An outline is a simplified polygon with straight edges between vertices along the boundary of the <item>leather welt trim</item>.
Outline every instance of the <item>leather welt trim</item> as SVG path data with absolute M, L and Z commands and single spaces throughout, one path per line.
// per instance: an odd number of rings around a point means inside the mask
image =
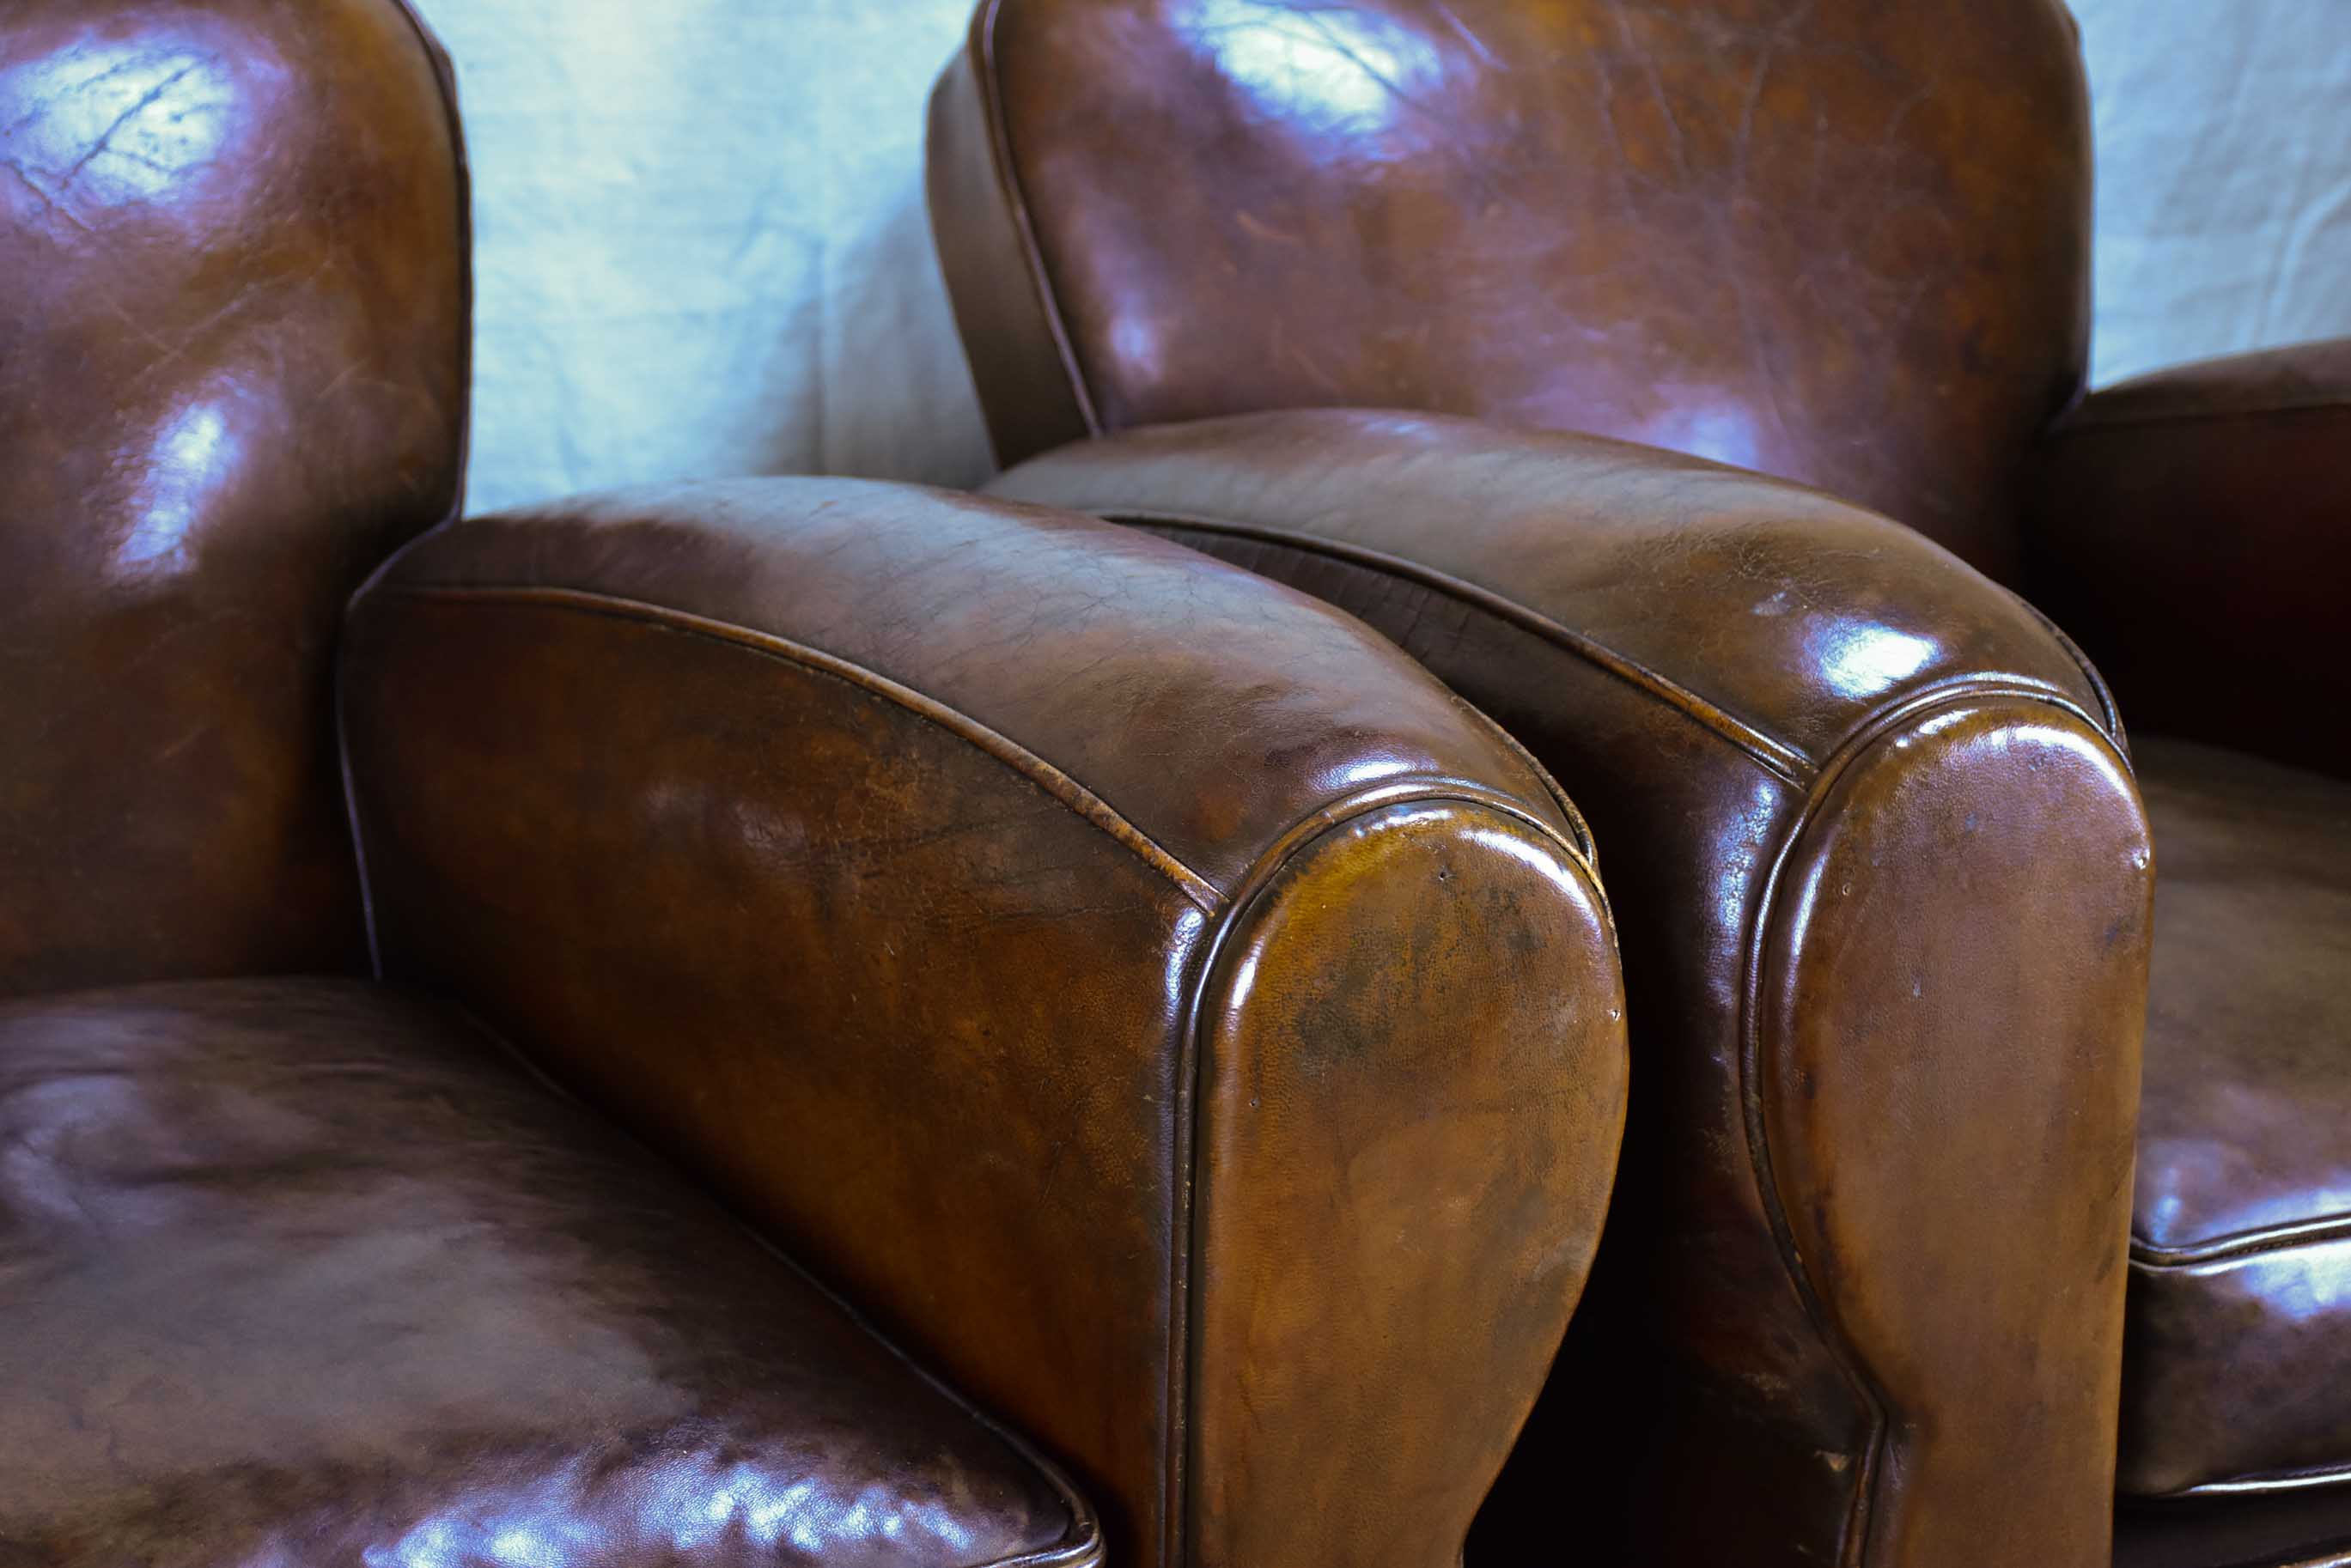
M 2129 1266 L 2136 1271 L 2153 1273 L 2237 1261 L 2309 1245 L 2351 1240 L 2351 1213 L 2341 1213 L 2284 1224 L 2241 1231 L 2181 1247 L 2163 1247 L 2132 1236 Z
M 2076 643 L 2051 618 L 2021 594 L 2011 592 L 2016 603 L 2037 621 L 2079 669 L 2087 686 L 2097 700 L 2104 730 L 2128 761 L 2126 741 L 2118 708 L 2105 681 Z
M 1640 690 L 1742 751 L 1772 775 L 1799 787 L 1808 784 L 1818 771 L 1817 764 L 1798 749 L 1747 723 L 1675 680 L 1535 610 L 1476 585 L 1400 556 L 1311 535 L 1186 514 L 1119 506 L 1101 507 L 1078 503 L 1078 508 L 1128 525 L 1192 530 L 1254 540 L 1348 562 L 1427 587 L 1527 631 Z
M 2273 1494 L 2338 1486 L 2351 1480 L 2351 1464 L 2300 1470 L 2269 1473 L 2202 1483 L 2165 1493 L 2148 1495 L 2154 1500 Z M 2351 1555 L 2340 1559 L 2330 1556 L 2314 1560 L 2321 1563 L 2351 1562 Z M 2298 1562 L 2284 1568 L 2299 1568 Z
M 856 685 L 913 713 L 984 752 L 1045 791 L 1170 881 L 1204 913 L 1216 915 L 1226 902 L 1207 878 L 1186 865 L 1081 784 L 1016 742 L 959 711 L 865 667 L 776 635 L 626 597 L 553 587 L 387 584 L 375 595 L 569 611 L 648 624 L 734 646 L 751 653 L 814 670 Z
M 1900 1486 L 1900 1473 L 1888 1474 L 1895 1430 L 1891 1401 L 1870 1366 L 1837 1321 L 1799 1246 L 1786 1210 L 1771 1148 L 1764 1085 L 1763 986 L 1767 976 L 1790 958 L 1771 942 L 1772 926 L 1789 868 L 1820 823 L 1839 779 L 1882 739 L 1943 709 L 1974 701 L 2007 701 L 2040 704 L 2073 716 L 2122 756 L 2115 737 L 2108 735 L 2066 695 L 2051 688 L 2004 678 L 1959 677 L 1883 704 L 1853 729 L 1826 762 L 1773 854 L 1749 930 L 1739 1002 L 1739 1085 L 1751 1174 L 1770 1231 L 1809 1321 L 1868 1413 L 1869 1420 L 1849 1502 L 1840 1568 L 1865 1568 L 1871 1561 L 1871 1532 L 1883 1490 Z
M 1008 124 L 1004 113 L 996 34 L 1003 0 L 986 0 L 975 16 L 967 46 L 975 57 L 976 73 L 992 156 L 1001 191 L 1029 267 L 1029 277 L 1085 429 L 1092 436 L 1104 432 L 1095 400 L 1078 358 L 1041 247 L 1010 146 Z

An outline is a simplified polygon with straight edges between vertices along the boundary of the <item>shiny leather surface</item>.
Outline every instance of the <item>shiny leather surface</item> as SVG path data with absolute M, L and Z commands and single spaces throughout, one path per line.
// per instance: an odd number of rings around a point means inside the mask
M 932 209 L 955 301 L 1003 461 L 1087 434 L 1249 410 L 1338 405 L 1410 408 L 1622 437 L 1813 483 L 1890 514 L 1995 570 L 2012 563 L 2016 484 L 2031 442 L 2079 386 L 2086 350 L 2090 170 L 2086 94 L 2070 20 L 2058 0 L 1768 0 L 1630 5 L 1592 0 L 985 0 L 934 105 Z
M 846 1312 L 677 1178 L 502 1059 L 498 1044 L 455 1013 L 357 981 L 204 981 L 0 1003 L 0 1563 L 14 1568 L 220 1568 L 257 1563 L 538 1564 L 554 1568 L 754 1563 L 959 1564 L 1099 1562 L 1092 1520 L 1056 1479 L 858 1326 Z
M 2351 1490 L 2351 783 L 2160 736 L 2141 739 L 2140 770 L 2161 863 L 2136 1210 L 2121 1480 L 2126 1491 L 2154 1494 L 2337 1472 Z
M 2114 684 L 2136 731 L 2177 733 L 2351 777 L 2351 730 L 2314 717 L 2351 709 L 2351 669 L 2340 653 L 2342 590 L 2351 572 L 2351 338 L 2187 366 L 2104 389 L 2085 400 L 2046 443 L 2027 530 L 2028 592 L 2080 639 Z
M 2330 1487 L 2272 1494 L 2147 1503 L 2125 1499 L 2117 1512 L 2114 1568 L 2351 1568 L 2351 1490 Z
M 1508 1561 L 1567 1519 L 1600 1561 L 2102 1565 L 2106 1558 L 2150 873 L 2147 825 L 2097 684 L 2067 645 L 2013 597 L 1908 531 L 1810 490 L 1597 438 L 1511 434 L 1458 419 L 1331 411 L 1246 416 L 1119 434 L 1039 458 L 996 481 L 998 492 L 1118 518 L 1299 586 L 1363 617 L 1526 742 L 1573 791 L 1608 851 L 1635 1032 L 1632 1116 L 1607 1241 L 1551 1386 L 1471 1541 L 1471 1561 Z
M 916 1354 L 1070 1462 L 1102 1509 L 1113 1555 L 1139 1563 L 1450 1564 L 1556 1349 L 1598 1235 L 1625 1112 L 1624 996 L 1583 826 L 1524 753 L 1362 624 L 1250 574 L 1097 521 L 891 485 L 775 479 L 629 493 L 466 522 L 413 546 L 354 606 L 343 704 L 374 924 L 386 970 L 455 991 L 549 1070 L 707 1178 Z
M 341 600 L 390 548 L 452 510 L 460 474 L 467 330 L 464 178 L 444 83 L 413 21 L 387 0 L 13 0 L 0 17 L 0 994 L 140 979 L 356 966 L 362 940 L 331 744 L 330 653 Z

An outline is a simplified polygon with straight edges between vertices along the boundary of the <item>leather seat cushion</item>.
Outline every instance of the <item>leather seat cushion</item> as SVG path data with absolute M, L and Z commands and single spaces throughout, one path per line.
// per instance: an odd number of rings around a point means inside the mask
M 870 1334 L 818 1287 L 648 1156 L 513 1065 L 495 1041 L 449 1012 L 360 981 L 283 981 L 154 986 L 0 1003 L 0 1564 L 959 1564 L 1091 1558 L 1092 1519 L 1055 1477 Z
M 2203 1488 L 2351 1480 L 2351 784 L 2215 748 L 2146 737 L 2135 743 L 2139 779 L 2153 825 L 2157 863 L 2156 923 L 2128 1304 L 2120 1486 L 2127 1493 L 2158 1497 Z

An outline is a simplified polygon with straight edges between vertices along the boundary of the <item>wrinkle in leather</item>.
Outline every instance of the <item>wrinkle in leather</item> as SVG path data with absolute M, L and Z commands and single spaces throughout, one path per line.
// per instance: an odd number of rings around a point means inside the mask
M 569 1568 L 641 1563 L 986 1563 L 1084 1542 L 1092 1521 L 1057 1483 L 678 1179 L 500 1059 L 498 1044 L 449 1010 L 353 981 L 236 981 L 133 988 L 0 1004 L 0 1559 L 49 1563 L 361 1562 L 415 1565 L 528 1562 Z

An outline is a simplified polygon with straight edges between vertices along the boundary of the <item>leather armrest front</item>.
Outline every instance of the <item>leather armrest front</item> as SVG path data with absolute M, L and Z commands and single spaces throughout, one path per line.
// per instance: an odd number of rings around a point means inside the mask
M 1577 794 L 1610 861 L 1634 1028 L 1634 1113 L 1606 1248 L 1547 1399 L 1494 1501 L 1496 1531 L 1519 1534 L 1568 1515 L 1600 1522 L 1596 1556 L 1653 1562 L 1850 1562 L 1856 1531 L 1873 1564 L 2105 1562 L 2150 881 L 2147 826 L 2103 691 L 2072 649 L 2023 603 L 1907 529 L 1804 488 L 1632 445 L 1411 415 L 1330 410 L 1257 415 L 1137 431 L 1065 448 L 1000 477 L 997 492 L 1121 519 L 1302 587 L 1370 621 L 1523 741 Z
M 933 1365 L 1069 1460 L 1091 1485 L 1121 1561 L 1450 1563 L 1541 1381 L 1595 1247 L 1621 1128 L 1625 1065 L 1614 942 L 1580 820 L 1521 750 L 1358 622 L 1242 571 L 1098 521 L 929 491 L 847 481 L 766 480 L 593 496 L 450 526 L 405 551 L 353 604 L 343 659 L 344 744 L 381 968 L 455 993 L 552 1074 L 715 1181 L 786 1246 Z
M 2187 736 L 2351 774 L 2351 733 L 2325 718 L 2351 705 L 2351 670 L 2337 644 L 2345 587 L 2351 583 L 2351 337 L 2190 365 L 2117 385 L 2087 397 L 2044 442 L 2025 536 L 2029 591 L 2075 634 L 2108 673 L 2135 729 Z

